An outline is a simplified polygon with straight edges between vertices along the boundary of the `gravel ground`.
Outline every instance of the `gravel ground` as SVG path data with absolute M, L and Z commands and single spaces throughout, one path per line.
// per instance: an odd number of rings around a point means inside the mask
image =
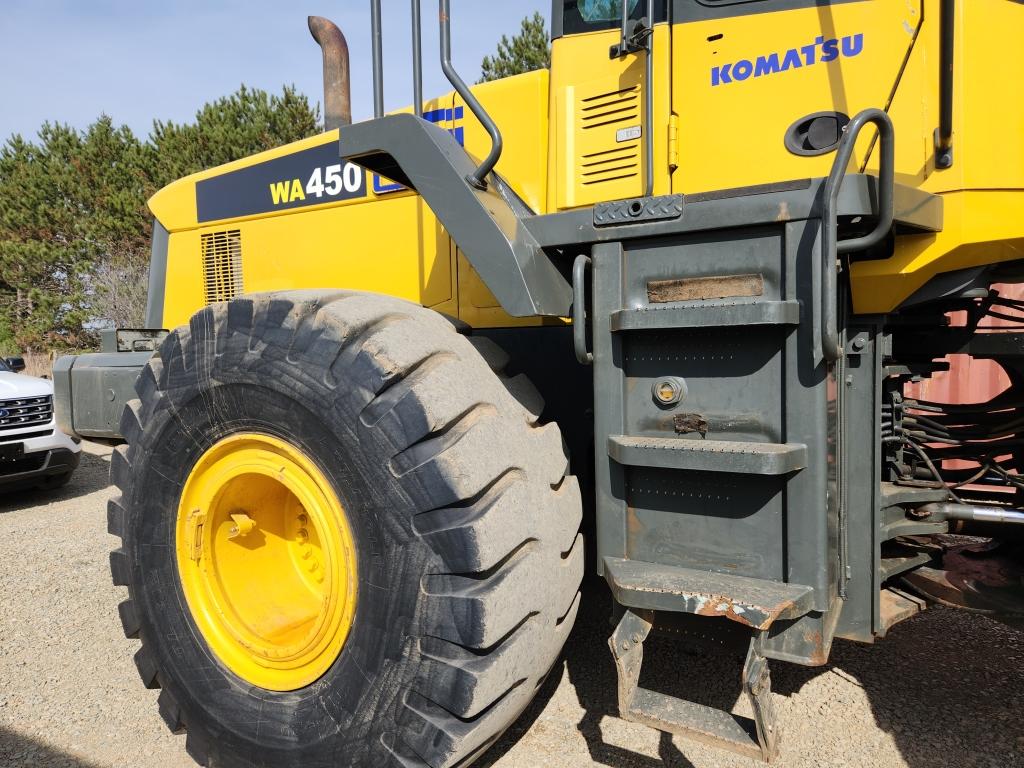
M 104 532 L 109 449 L 88 444 L 79 472 L 65 490 L 0 495 L 0 765 L 4 768 L 189 768 L 183 739 L 168 734 L 156 711 L 156 692 L 142 689 L 131 659 L 136 643 L 122 638 L 116 610 L 122 591 L 110 584 L 106 554 L 115 541 Z M 964 613 L 935 609 L 900 625 L 875 648 L 837 642 L 829 666 L 811 670 L 775 662 L 772 677 L 783 733 L 781 766 L 909 766 L 913 768 L 1024 766 L 1024 633 Z M 535 703 L 482 763 L 492 768 L 575 768 L 594 764 L 626 768 L 754 768 L 757 764 L 614 718 L 615 674 L 605 643 L 607 598 L 599 585 L 591 589 L 562 665 L 556 669 Z M 643 684 L 669 692 L 698 691 L 704 702 L 729 707 L 737 703 L 740 660 L 678 651 L 669 640 L 649 640 Z

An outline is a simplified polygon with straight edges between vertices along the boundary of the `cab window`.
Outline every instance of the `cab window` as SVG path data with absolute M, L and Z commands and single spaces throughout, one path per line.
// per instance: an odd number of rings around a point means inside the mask
M 562 6 L 562 33 L 566 35 L 619 28 L 621 24 L 622 0 L 565 0 L 559 4 Z M 648 0 L 629 0 L 630 19 L 640 19 L 644 17 Z M 654 0 L 656 21 L 663 21 L 665 4 L 664 0 Z
M 577 5 L 579 14 L 583 21 L 589 24 L 620 20 L 622 3 L 615 0 L 578 0 Z M 634 12 L 640 0 L 630 0 L 629 5 L 630 15 Z

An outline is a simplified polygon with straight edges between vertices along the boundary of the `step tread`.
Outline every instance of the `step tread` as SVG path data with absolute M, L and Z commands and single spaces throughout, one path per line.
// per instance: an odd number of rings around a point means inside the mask
M 881 482 L 880 487 L 881 495 L 880 506 L 884 508 L 906 504 L 922 504 L 934 501 L 945 501 L 948 497 L 948 492 L 944 489 L 900 485 L 892 482 Z
M 884 581 L 896 575 L 903 573 L 916 567 L 930 562 L 932 558 L 931 554 L 924 552 L 919 553 L 909 553 L 886 557 L 881 557 L 880 567 L 881 579 Z
M 945 521 L 940 522 L 905 518 L 887 523 L 883 525 L 881 540 L 886 541 L 902 536 L 909 536 L 947 533 L 950 525 Z
M 677 438 L 637 437 L 621 435 L 611 435 L 608 441 L 608 453 L 615 461 L 624 465 L 723 472 L 780 475 L 803 469 L 807 466 L 807 449 L 804 444 L 794 443 L 783 444 L 739 441 L 701 440 Z
M 796 301 L 717 301 L 685 306 L 648 307 L 618 310 L 612 313 L 610 327 L 613 332 L 622 331 L 676 328 L 714 327 L 757 325 L 773 325 L 794 326 L 800 323 L 800 304 Z
M 883 588 L 880 593 L 879 611 L 881 623 L 879 636 L 884 636 L 892 626 L 926 609 L 927 603 L 923 599 L 900 590 L 892 588 Z
M 753 720 L 705 705 L 681 699 L 643 688 L 638 688 L 628 712 L 623 713 L 625 719 L 703 742 L 713 746 L 722 747 L 755 759 L 761 759 L 762 751 L 757 738 L 756 726 Z
M 630 607 L 724 617 L 757 629 L 766 629 L 777 619 L 796 618 L 810 610 L 813 591 L 812 587 L 743 576 L 626 559 L 606 557 L 604 561 L 606 577 L 617 601 Z

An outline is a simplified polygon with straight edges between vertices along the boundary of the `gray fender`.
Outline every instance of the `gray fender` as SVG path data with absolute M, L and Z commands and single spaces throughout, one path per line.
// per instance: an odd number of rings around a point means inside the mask
M 506 312 L 513 316 L 567 316 L 572 301 L 570 284 L 522 223 L 529 212 L 493 174 L 486 190 L 473 189 L 466 181 L 477 165 L 448 131 L 413 115 L 398 114 L 341 128 L 340 156 L 417 191 L 466 256 Z

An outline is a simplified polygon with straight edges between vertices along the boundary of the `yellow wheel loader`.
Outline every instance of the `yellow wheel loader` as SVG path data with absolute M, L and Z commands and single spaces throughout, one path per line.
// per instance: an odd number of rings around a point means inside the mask
M 346 40 L 328 20 L 309 19 L 325 59 L 325 133 L 176 181 L 150 200 L 155 226 L 146 328 L 111 333 L 103 353 L 60 360 L 55 373 L 60 420 L 69 433 L 126 440 L 113 455 L 109 531 L 121 540 L 110 560 L 114 581 L 129 592 L 119 611 L 145 686 L 160 688 L 159 712 L 200 764 L 215 766 L 469 766 L 530 703 L 574 625 L 585 571 L 605 579 L 613 599 L 609 632 L 621 717 L 771 762 L 786 750 L 775 717 L 768 662 L 825 665 L 835 637 L 869 643 L 934 602 L 1015 622 L 1024 616 L 1021 537 L 1024 446 L 1024 305 L 991 287 L 1024 280 L 1024 93 L 1024 4 L 1010 0 L 559 0 L 553 3 L 551 68 L 470 88 L 452 65 L 450 0 L 440 0 L 440 63 L 453 91 L 423 99 L 419 0 L 411 0 L 414 105 L 384 114 L 382 3 L 371 0 L 375 118 L 351 125 Z M 663 629 L 740 639 L 748 650 L 739 685 L 750 699 L 750 719 L 639 685 L 645 639 Z M 996 361 L 1013 384 L 990 402 L 949 404 L 914 399 L 906 386 L 947 368 L 950 353 Z

